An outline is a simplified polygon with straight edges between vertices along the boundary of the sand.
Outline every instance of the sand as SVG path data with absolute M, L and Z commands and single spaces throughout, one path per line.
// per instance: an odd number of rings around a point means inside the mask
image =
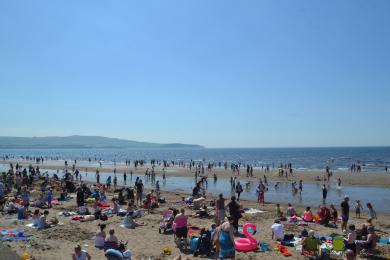
M 49 217 L 57 216 L 63 225 L 41 231 L 24 227 L 29 221 L 17 221 L 15 216 L 0 215 L 0 228 L 25 228 L 27 232 L 33 239 L 27 242 L 3 242 L 3 245 L 8 246 L 19 255 L 25 251 L 29 252 L 37 259 L 47 260 L 56 259 L 71 259 L 74 245 L 79 244 L 90 253 L 93 259 L 105 259 L 102 252 L 94 247 L 94 235 L 98 228 L 97 226 L 102 220 L 81 223 L 62 216 L 58 217 L 58 213 L 65 210 L 77 211 L 75 199 L 51 208 Z M 126 241 L 135 259 L 170 259 L 180 254 L 189 259 L 205 259 L 201 257 L 194 258 L 189 250 L 182 252 L 174 245 L 173 234 L 159 234 L 158 229 L 162 212 L 170 207 L 180 208 L 180 201 L 184 194 L 172 192 L 162 192 L 162 196 L 167 199 L 167 203 L 163 204 L 151 214 L 147 214 L 138 220 L 146 222 L 148 225 L 130 229 L 121 228 L 122 218 L 115 216 L 108 219 L 107 223 L 107 230 L 114 228 L 119 239 Z M 253 207 L 267 212 L 254 215 L 250 221 L 260 228 L 255 236 L 256 240 L 269 242 L 272 248 L 277 244 L 271 240 L 271 232 L 270 228 L 275 218 L 275 204 L 267 204 L 263 206 L 251 201 L 241 201 L 242 207 Z M 354 185 L 387 187 L 390 183 L 388 176 L 384 173 L 366 173 L 352 174 L 344 172 L 338 172 L 334 177 L 341 176 L 344 185 Z M 237 253 L 237 259 L 281 259 L 285 258 L 275 251 L 263 253 L 258 252 L 242 253 Z M 389 236 L 390 228 L 390 214 L 378 214 L 378 220 L 374 221 L 375 227 L 379 230 L 378 235 Z M 305 182 L 315 182 L 314 177 L 321 174 L 316 172 L 296 172 L 290 179 L 297 180 L 301 179 Z M 166 176 L 193 176 L 189 169 L 175 167 L 169 169 Z M 309 226 L 323 237 L 334 232 L 341 233 L 340 228 L 333 229 L 317 225 Z M 190 217 L 190 224 L 201 227 L 209 228 L 213 222 L 213 219 L 202 219 Z M 290 224 L 285 224 L 285 229 L 287 233 L 299 234 L 304 228 Z M 49 162 L 39 166 L 43 169 L 62 169 L 63 165 Z M 225 172 L 222 168 L 214 170 L 219 178 L 230 178 L 231 170 Z M 378 245 L 382 256 L 390 256 L 390 245 Z M 361 219 L 356 219 L 351 211 L 351 221 L 359 227 L 365 220 L 363 214 Z M 304 259 L 292 246 L 289 251 L 294 255 L 289 259 Z M 167 246 L 171 247 L 173 251 L 172 255 L 163 255 L 163 248 Z M 118 174 L 131 169 L 128 167 L 118 165 L 117 170 Z M 269 180 L 280 180 L 275 173 L 267 173 Z M 108 172 L 114 170 L 112 166 L 104 166 L 100 171 Z M 255 178 L 265 175 L 261 170 L 255 170 Z M 137 173 L 145 173 L 146 167 L 132 170 Z M 297 211 L 302 213 L 304 209 L 300 206 L 296 206 Z M 89 171 L 94 171 L 97 167 L 88 167 Z M 157 174 L 161 174 L 161 168 L 157 167 Z M 286 211 L 286 205 L 282 203 L 282 210 Z M 192 210 L 188 209 L 186 214 L 193 214 Z M 244 224 L 245 220 L 241 219 L 239 224 Z M 80 166 L 81 172 L 84 172 L 85 168 Z M 313 213 L 318 209 L 313 208 Z M 109 197 L 114 196 L 110 192 Z M 28 166 L 25 161 L 23 165 Z M 242 171 L 245 176 L 247 172 Z
M 79 244 L 90 253 L 93 259 L 105 259 L 102 252 L 94 247 L 94 234 L 98 229 L 97 225 L 103 221 L 84 222 L 72 221 L 69 217 L 58 216 L 58 212 L 66 210 L 76 211 L 76 203 L 73 199 L 51 209 L 49 217 L 58 217 L 63 224 L 46 230 L 38 230 L 25 227 L 30 221 L 16 221 L 14 216 L 0 216 L 0 228 L 25 228 L 27 232 L 33 239 L 27 242 L 3 242 L 19 255 L 27 250 L 37 259 L 47 260 L 56 259 L 70 259 L 74 245 Z M 183 194 L 167 192 L 161 194 L 167 199 L 167 203 L 163 204 L 151 214 L 147 214 L 138 220 L 146 222 L 147 226 L 142 226 L 135 229 L 126 229 L 120 227 L 122 219 L 116 216 L 110 217 L 106 222 L 108 230 L 114 228 L 118 238 L 128 242 L 129 247 L 135 259 L 170 259 L 179 254 L 190 259 L 203 259 L 193 257 L 190 251 L 180 252 L 174 243 L 172 234 L 159 234 L 158 230 L 161 213 L 169 207 L 181 208 L 179 204 L 175 203 L 180 201 Z M 269 242 L 273 247 L 277 244 L 271 240 L 270 228 L 275 218 L 275 204 L 267 204 L 263 207 L 254 202 L 242 201 L 241 204 L 245 207 L 251 207 L 266 211 L 265 213 L 256 214 L 250 220 L 260 229 L 255 236 L 256 240 Z M 285 258 L 275 251 L 265 253 L 255 252 L 237 254 L 237 259 L 281 259 Z M 390 215 L 380 215 L 378 220 L 374 221 L 376 228 L 384 232 L 378 235 L 388 234 L 390 230 Z M 191 225 L 208 228 L 213 223 L 213 219 L 202 219 L 191 217 L 189 221 Z M 340 233 L 340 229 L 330 229 L 316 224 L 309 227 L 322 236 L 328 235 L 334 232 Z M 285 230 L 289 233 L 299 234 L 304 228 L 290 224 L 285 224 Z M 390 245 L 378 245 L 382 255 L 390 255 Z M 289 251 L 294 255 L 289 259 L 301 259 L 304 258 L 292 246 Z M 162 253 L 165 246 L 173 247 L 173 254 L 167 256 Z M 360 226 L 366 219 L 357 219 L 352 216 L 351 221 Z M 192 214 L 193 210 L 187 209 L 187 214 Z M 298 212 L 303 212 L 303 208 L 297 207 Z M 246 223 L 241 219 L 240 224 Z M 282 210 L 287 209 L 284 204 Z

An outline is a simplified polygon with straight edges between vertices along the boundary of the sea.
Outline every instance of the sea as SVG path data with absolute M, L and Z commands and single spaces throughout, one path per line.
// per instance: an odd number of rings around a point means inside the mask
M 153 159 L 157 160 L 178 161 L 188 162 L 193 161 L 201 161 L 205 163 L 222 163 L 226 162 L 244 165 L 251 165 L 255 167 L 265 167 L 276 168 L 281 164 L 286 164 L 291 163 L 294 169 L 315 171 L 322 170 L 327 166 L 334 171 L 348 171 L 353 164 L 362 166 L 362 171 L 371 172 L 383 172 L 386 166 L 390 166 L 390 147 L 333 147 L 331 148 L 212 148 L 190 149 L 185 148 L 175 149 L 171 148 L 157 149 L 148 148 L 126 149 L 115 149 L 111 148 L 103 149 L 0 149 L 0 157 L 10 157 L 17 158 L 29 156 L 32 157 L 43 157 L 47 160 L 53 159 L 60 160 L 87 160 L 98 161 L 102 160 L 106 164 L 123 163 L 127 160 L 144 160 L 148 162 Z

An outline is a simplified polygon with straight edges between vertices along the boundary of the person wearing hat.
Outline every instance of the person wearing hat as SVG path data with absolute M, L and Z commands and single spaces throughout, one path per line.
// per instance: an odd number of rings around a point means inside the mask
M 344 201 L 340 204 L 341 208 L 342 223 L 341 227 L 342 231 L 345 231 L 347 228 L 349 217 L 349 211 L 350 207 L 348 201 L 349 201 L 349 197 L 347 195 L 344 197 Z

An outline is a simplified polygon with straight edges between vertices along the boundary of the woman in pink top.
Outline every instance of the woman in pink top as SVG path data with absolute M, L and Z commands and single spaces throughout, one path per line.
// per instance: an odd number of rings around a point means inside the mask
M 188 218 L 185 214 L 185 212 L 184 208 L 182 208 L 180 213 L 177 215 L 176 216 L 173 223 L 173 228 L 175 236 L 175 241 L 178 246 L 180 245 L 180 240 L 183 239 L 185 248 L 187 247 L 187 241 L 188 227 L 187 229 L 188 222 Z

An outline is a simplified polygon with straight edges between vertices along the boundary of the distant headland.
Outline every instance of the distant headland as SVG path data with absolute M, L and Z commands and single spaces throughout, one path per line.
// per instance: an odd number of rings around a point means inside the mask
M 73 135 L 62 137 L 55 136 L 41 137 L 18 137 L 0 136 L 0 148 L 10 148 L 14 149 L 18 148 L 23 149 L 50 149 L 73 148 L 85 149 L 90 148 L 204 148 L 203 146 L 192 144 L 171 143 L 165 144 L 135 141 L 122 139 L 97 136 L 87 136 Z

